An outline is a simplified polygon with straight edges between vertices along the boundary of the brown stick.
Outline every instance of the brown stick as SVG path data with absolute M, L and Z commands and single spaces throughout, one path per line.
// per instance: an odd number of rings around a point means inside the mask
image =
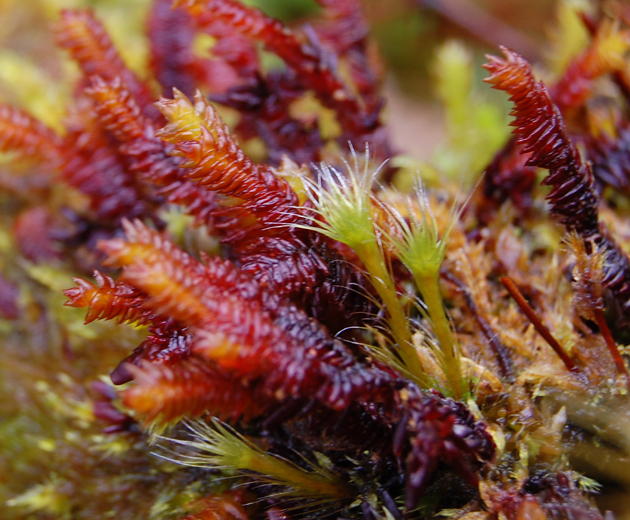
M 603 312 L 601 309 L 595 309 L 594 314 L 595 320 L 605 340 L 607 346 L 612 356 L 618 371 L 620 373 L 628 375 L 628 372 L 624 362 L 605 320 Z
M 554 338 L 549 330 L 542 322 L 525 299 L 520 291 L 509 277 L 501 277 L 500 281 L 520 308 L 530 321 L 537 331 L 545 340 L 562 360 L 568 370 L 575 372 L 581 371 L 575 364 L 555 338 Z

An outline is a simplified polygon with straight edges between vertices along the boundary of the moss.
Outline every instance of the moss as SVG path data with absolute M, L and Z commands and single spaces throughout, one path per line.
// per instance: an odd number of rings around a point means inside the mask
M 114 70 L 123 80 L 71 69 L 52 50 L 39 57 L 24 58 L 25 41 L 3 33 L 12 49 L 0 56 L 0 96 L 25 110 L 0 107 L 0 161 L 0 516 L 9 519 L 141 518 L 164 519 L 323 517 L 424 519 L 440 516 L 473 520 L 602 517 L 590 498 L 601 491 L 600 510 L 613 490 L 628 498 L 630 404 L 627 377 L 628 288 L 616 282 L 628 274 L 627 195 L 596 187 L 621 185 L 624 178 L 591 177 L 588 160 L 624 176 L 624 99 L 626 31 L 615 30 L 612 66 L 588 69 L 588 37 L 576 28 L 578 2 L 560 1 L 558 27 L 548 64 L 557 89 L 544 90 L 521 57 L 506 51 L 506 61 L 491 58 L 492 82 L 515 96 L 519 131 L 531 150 L 509 141 L 505 105 L 481 91 L 473 67 L 478 58 L 461 43 L 448 42 L 436 52 L 434 80 L 447 125 L 446 143 L 425 164 L 393 153 L 381 112 L 379 67 L 362 17 L 351 1 L 294 6 L 282 16 L 319 16 L 318 39 L 302 27 L 293 32 L 255 12 L 223 0 L 211 3 L 224 26 L 214 27 L 199 2 L 181 2 L 189 14 L 161 37 L 208 31 L 175 56 L 172 44 L 149 73 L 150 42 L 142 35 L 143 16 L 159 2 L 89 2 L 110 31 L 125 64 L 108 55 L 100 72 Z M 179 91 L 159 104 L 169 126 L 142 96 L 158 89 L 152 74 L 161 65 L 181 81 L 191 78 L 226 107 L 229 128 L 201 93 L 191 101 Z M 384 53 L 405 64 L 413 51 L 399 44 L 436 30 L 438 16 L 396 15 L 379 29 L 395 33 Z M 48 1 L 16 6 L 12 16 L 44 23 L 61 7 L 86 7 L 84 2 Z M 580 171 L 582 185 L 569 193 L 541 189 L 546 169 Z M 538 317 L 535 328 L 499 283 L 509 275 Z M 553 108 L 569 78 L 580 78 L 583 94 Z M 74 277 L 88 278 L 96 267 L 98 286 L 80 280 L 69 305 L 64 305 Z M 566 361 L 536 331 L 547 330 L 558 340 Z M 219 71 L 234 82 L 221 90 L 207 78 Z M 417 164 L 427 165 L 427 188 L 417 188 Z M 594 219 L 584 224 L 584 207 L 570 198 L 579 191 Z M 34 29 L 32 45 L 45 48 L 48 34 Z M 91 42 L 90 59 L 99 62 L 100 42 Z M 626 505 L 612 505 L 621 519 L 629 513 Z M 258 160 L 248 160 L 235 135 Z M 33 117 L 65 136 L 48 133 Z M 561 244 L 567 226 L 570 251 Z M 66 118 L 66 104 L 80 107 Z M 462 191 L 473 192 L 461 205 Z

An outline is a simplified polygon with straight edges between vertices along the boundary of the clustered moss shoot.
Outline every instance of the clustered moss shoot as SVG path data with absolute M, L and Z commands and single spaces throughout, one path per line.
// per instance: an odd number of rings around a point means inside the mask
M 541 468 L 566 471 L 585 490 L 600 489 L 589 475 L 619 483 L 618 502 L 626 499 L 630 417 L 627 407 L 615 408 L 628 390 L 601 356 L 603 343 L 578 333 L 570 325 L 575 294 L 569 282 L 561 277 L 561 266 L 572 261 L 558 245 L 561 237 L 539 201 L 536 218 L 517 224 L 514 210 L 506 205 L 483 231 L 485 242 L 471 243 L 465 237 L 478 223 L 466 218 L 455 204 L 458 193 L 474 185 L 481 171 L 508 136 L 506 110 L 488 100 L 471 79 L 475 73 L 471 56 L 461 43 L 448 42 L 436 57 L 436 84 L 447 118 L 448 149 L 441 149 L 427 167 L 426 181 L 430 194 L 420 187 L 406 201 L 394 190 L 370 191 L 378 171 L 365 157 L 365 169 L 353 163 L 345 174 L 323 164 L 318 183 L 305 181 L 304 188 L 319 218 L 312 228 L 354 249 L 383 305 L 387 331 L 380 337 L 385 347 L 373 346 L 373 355 L 394 366 L 424 388 L 434 388 L 465 403 L 488 423 L 499 451 L 497 465 L 480 485 L 481 499 L 490 507 L 502 500 L 500 484 L 525 481 Z M 0 510 L 4 518 L 181 518 L 189 503 L 229 487 L 229 477 L 245 474 L 291 491 L 291 497 L 333 500 L 349 491 L 326 467 L 325 456 L 307 470 L 288 461 L 276 458 L 220 422 L 188 424 L 194 440 L 173 439 L 176 445 L 195 449 L 194 455 L 165 451 L 160 458 L 151 454 L 157 449 L 139 435 L 105 435 L 92 410 L 100 395 L 91 388 L 94 381 L 100 381 L 147 334 L 142 326 L 118 326 L 106 321 L 83 326 L 84 312 L 63 306 L 62 290 L 71 286 L 74 266 L 62 258 L 41 264 L 24 259 L 17 250 L 11 230 L 18 204 L 8 191 L 1 194 L 0 269 L 18 295 L 19 319 L 0 320 L 3 356 L 0 371 L 0 474 Z M 43 68 L 15 52 L 0 55 L 1 94 L 5 100 L 16 102 L 54 128 L 61 128 L 62 107 L 71 95 L 72 71 L 63 63 L 63 80 L 54 80 L 59 71 Z M 568 376 L 513 303 L 500 303 L 504 295 L 489 283 L 493 262 L 501 262 L 520 285 L 531 285 L 545 312 L 544 319 L 569 352 L 579 352 L 603 389 L 601 394 L 589 394 L 582 403 L 579 385 Z M 130 66 L 141 71 L 146 51 L 139 35 L 141 15 L 146 2 L 98 2 L 100 11 Z M 588 45 L 575 14 L 586 2 L 559 1 L 559 20 L 548 70 L 559 75 L 570 59 Z M 506 347 L 515 351 L 515 381 L 503 381 L 486 350 L 491 339 L 477 331 L 470 301 Z M 210 249 L 179 213 L 165 214 L 166 225 L 185 246 Z M 33 197 L 55 206 L 84 204 L 78 193 L 39 190 L 34 185 Z M 416 163 L 397 156 L 391 163 L 413 165 L 398 172 L 397 186 L 418 185 Z M 469 289 L 468 302 L 439 279 L 442 268 L 456 273 Z M 392 250 L 411 274 L 410 287 L 397 287 L 392 271 Z M 591 422 L 600 433 L 566 441 L 563 434 L 569 421 L 589 432 Z M 621 198 L 618 212 L 605 217 L 625 233 L 629 204 Z M 46 19 L 64 2 L 42 0 L 43 14 L 32 14 L 33 5 L 17 9 Z M 209 479 L 202 470 L 209 467 L 225 470 L 228 478 Z M 442 516 L 466 517 L 467 511 L 444 510 Z M 392 335 L 399 357 L 390 354 L 388 334 Z M 577 262 L 578 278 L 584 276 L 585 266 Z M 481 506 L 470 515 L 488 516 Z M 529 517 L 542 518 L 533 506 Z M 624 506 L 616 506 L 620 515 L 628 514 Z M 384 210 L 384 199 L 395 211 Z M 577 471 L 567 464 L 576 460 Z M 537 187 L 536 200 L 544 195 Z M 422 505 L 430 510 L 430 498 Z M 412 319 L 423 324 L 415 329 Z

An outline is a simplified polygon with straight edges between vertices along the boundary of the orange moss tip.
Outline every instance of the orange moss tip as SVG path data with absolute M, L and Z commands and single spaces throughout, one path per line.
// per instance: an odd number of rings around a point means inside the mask
M 492 84 L 495 89 L 505 90 L 505 87 L 513 85 L 517 83 L 521 83 L 526 79 L 528 80 L 531 74 L 528 61 L 516 52 L 504 46 L 499 47 L 506 59 L 501 58 L 493 55 L 488 54 L 484 55 L 489 62 L 481 66 L 492 74 L 482 81 Z
M 122 392 L 122 403 L 138 415 L 146 426 L 154 428 L 164 427 L 177 422 L 184 418 L 196 418 L 206 413 L 225 419 L 241 419 L 248 420 L 264 411 L 266 405 L 258 406 L 251 390 L 242 386 L 238 380 L 233 380 L 220 370 L 197 357 L 191 357 L 172 366 L 161 364 L 143 362 L 140 367 L 133 365 L 126 365 L 135 380 L 135 385 Z
M 62 138 L 52 130 L 35 118 L 23 111 L 9 106 L 0 104 L 0 152 L 16 152 L 21 156 L 27 158 L 33 158 L 42 162 L 49 161 L 53 162 L 53 168 L 61 162 Z
M 234 215 L 244 216 L 253 214 L 260 223 L 275 225 L 296 219 L 294 208 L 299 205 L 299 198 L 287 181 L 275 175 L 270 167 L 253 163 L 238 145 L 232 136 L 230 130 L 209 102 L 197 91 L 193 103 L 180 92 L 174 90 L 175 99 L 163 99 L 156 105 L 168 121 L 167 125 L 156 133 L 158 137 L 176 147 L 172 154 L 183 157 L 186 161 L 180 166 L 189 170 L 184 177 L 212 191 L 228 197 L 233 197 L 242 201 L 230 208 Z
M 198 140 L 200 136 L 200 130 L 202 126 L 213 129 L 213 135 L 229 135 L 229 129 L 208 100 L 197 90 L 192 101 L 184 94 L 176 88 L 173 88 L 173 99 L 161 97 L 155 105 L 169 123 L 155 134 L 164 141 L 175 144 L 181 141 Z
M 191 258 L 169 241 L 164 238 L 138 221 L 134 223 L 126 222 L 124 226 L 127 233 L 127 240 L 115 239 L 99 242 L 98 246 L 108 257 L 107 264 L 123 267 L 122 279 L 143 291 L 149 296 L 146 302 L 146 306 L 161 314 L 168 315 L 177 320 L 193 326 L 207 322 L 209 312 L 200 299 L 204 290 L 200 276 L 203 272 L 203 265 Z
M 183 324 L 192 327 L 198 337 L 208 339 L 216 329 L 229 334 L 234 333 L 248 345 L 253 341 L 252 331 L 267 335 L 272 327 L 268 317 L 255 298 L 258 289 L 255 284 L 249 287 L 250 293 L 245 299 L 234 285 L 253 283 L 249 277 L 227 262 L 208 259 L 209 264 L 205 265 L 189 256 L 163 237 L 140 222 L 124 222 L 128 240 L 116 239 L 100 242 L 98 247 L 108 255 L 107 264 L 124 268 L 121 279 L 142 291 L 148 297 L 142 306 L 162 315 L 169 316 Z M 222 361 L 228 365 L 236 354 L 226 350 L 227 346 L 238 344 L 233 342 L 212 343 L 211 348 L 205 340 L 206 352 L 213 352 L 212 358 L 216 357 L 218 352 L 223 352 Z M 245 301 L 254 297 L 254 302 Z
M 63 304 L 67 306 L 79 308 L 88 306 L 94 293 L 97 289 L 95 285 L 87 281 L 74 276 L 73 280 L 79 287 L 70 288 L 63 291 L 65 296 L 66 296 L 70 299 Z
M 174 100 L 162 98 L 156 105 L 169 122 L 165 127 L 156 132 L 156 136 L 167 142 L 177 145 L 177 153 L 188 160 L 181 167 L 196 169 L 188 173 L 188 177 L 203 185 L 208 185 L 212 189 L 230 195 L 234 195 L 230 191 L 237 188 L 244 175 L 256 175 L 256 166 L 245 155 L 232 137 L 230 130 L 211 104 L 197 91 L 193 103 L 185 96 L 174 89 Z
M 139 220 L 130 221 L 125 219 L 121 222 L 127 239 L 118 238 L 100 241 L 96 246 L 108 255 L 108 263 L 120 267 L 133 264 L 137 260 L 145 259 L 148 263 L 164 256 L 172 257 L 174 260 L 183 261 L 187 264 L 192 264 L 192 259 L 168 240 L 164 238 L 156 231 Z
M 116 282 L 111 278 L 95 270 L 94 275 L 97 285 L 91 283 L 80 278 L 72 278 L 78 286 L 63 291 L 69 299 L 64 305 L 77 308 L 88 307 L 85 323 L 90 323 L 96 320 L 108 320 L 115 319 L 120 323 L 125 322 L 130 323 L 147 324 L 156 317 L 155 313 L 149 309 L 142 307 L 148 297 L 135 288 L 123 282 Z

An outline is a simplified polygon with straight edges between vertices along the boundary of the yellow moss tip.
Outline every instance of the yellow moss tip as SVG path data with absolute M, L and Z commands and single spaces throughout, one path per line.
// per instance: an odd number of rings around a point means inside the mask
M 168 142 L 177 142 L 181 140 L 197 140 L 201 138 L 201 127 L 204 122 L 204 113 L 208 103 L 199 92 L 196 93 L 194 103 L 184 94 L 176 88 L 173 88 L 173 99 L 162 98 L 156 104 L 157 107 L 169 123 L 163 129 L 156 133 L 160 138 Z
M 305 187 L 315 208 L 315 212 L 323 219 L 314 224 L 313 229 L 356 250 L 367 244 L 376 240 L 371 197 L 371 186 L 375 174 L 370 175 L 367 170 L 367 164 L 363 171 L 348 166 L 348 176 L 344 175 L 336 169 L 322 162 L 319 169 L 319 182 L 307 180 Z

